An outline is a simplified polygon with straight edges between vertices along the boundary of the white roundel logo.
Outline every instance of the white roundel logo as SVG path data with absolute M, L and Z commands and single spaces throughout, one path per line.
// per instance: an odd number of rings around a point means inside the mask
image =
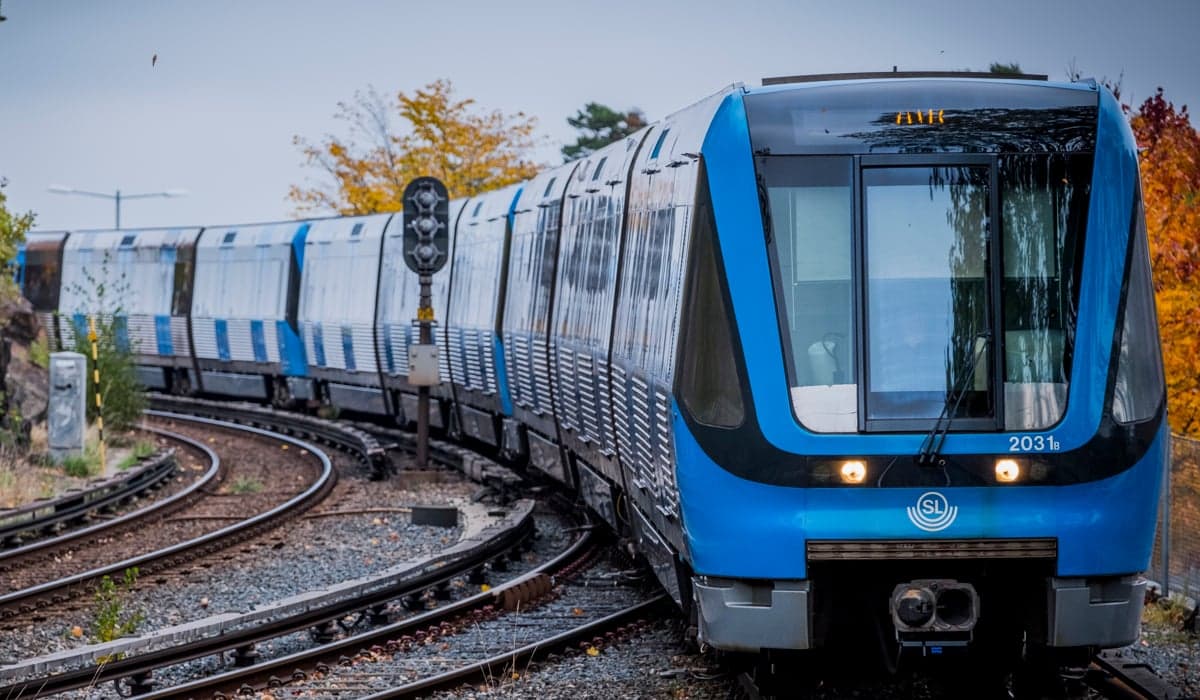
M 949 505 L 947 498 L 939 492 L 930 491 L 923 494 L 916 500 L 916 505 L 907 507 L 907 514 L 911 522 L 920 529 L 929 532 L 938 532 L 950 526 L 956 518 L 958 513 L 958 507 Z

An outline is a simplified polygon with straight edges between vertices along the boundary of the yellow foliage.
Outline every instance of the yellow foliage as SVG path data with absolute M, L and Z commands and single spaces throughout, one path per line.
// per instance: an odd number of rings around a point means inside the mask
M 328 136 L 317 144 L 297 135 L 293 140 L 305 156 L 305 165 L 318 167 L 331 177 L 332 182 L 310 186 L 292 185 L 288 195 L 301 212 L 331 209 L 344 216 L 400 210 L 403 190 L 411 179 L 421 176 L 435 176 L 443 181 L 452 197 L 469 196 L 531 178 L 540 168 L 527 158 L 536 144 L 534 133 L 537 120 L 520 112 L 508 116 L 498 111 L 479 114 L 472 99 L 455 99 L 451 82 L 443 78 L 409 94 L 398 92 L 394 101 L 386 100 L 372 88 L 366 94 L 357 93 L 352 103 L 339 103 L 337 117 L 350 123 L 349 137 Z M 391 123 L 398 116 L 404 131 L 394 131 Z
M 1185 434 L 1200 435 L 1200 263 L 1200 136 L 1191 125 L 1186 107 L 1176 110 L 1159 89 L 1156 95 L 1143 103 L 1131 121 L 1141 151 L 1141 173 L 1147 232 L 1155 280 L 1156 298 L 1167 380 L 1169 417 L 1173 431 Z

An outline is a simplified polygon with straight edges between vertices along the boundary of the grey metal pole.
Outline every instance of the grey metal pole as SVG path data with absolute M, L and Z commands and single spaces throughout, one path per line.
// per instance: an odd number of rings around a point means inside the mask
M 417 452 L 417 466 L 422 469 L 427 468 L 428 462 L 430 390 L 429 386 L 423 385 L 418 389 Z M 432 345 L 432 329 L 430 320 L 432 316 L 431 295 L 431 275 L 423 273 L 420 277 L 420 291 L 418 315 L 419 331 L 419 345 Z
M 120 190 L 118 189 L 115 194 L 115 228 L 119 230 L 121 225 L 120 220 L 121 194 Z

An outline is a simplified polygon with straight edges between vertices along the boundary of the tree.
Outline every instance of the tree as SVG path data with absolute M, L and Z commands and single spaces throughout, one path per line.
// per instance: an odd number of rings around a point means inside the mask
M 399 91 L 394 100 L 384 98 L 373 88 L 355 94 L 353 102 L 339 103 L 336 117 L 349 123 L 348 137 L 327 135 L 316 144 L 298 135 L 292 139 L 304 155 L 305 164 L 322 170 L 332 181 L 310 186 L 292 185 L 287 196 L 301 212 L 331 209 L 344 216 L 401 210 L 403 189 L 412 178 L 428 175 L 442 179 L 452 197 L 470 196 L 532 177 L 539 167 L 530 160 L 531 150 L 537 145 L 533 135 L 537 120 L 520 112 L 508 116 L 498 111 L 479 113 L 474 99 L 456 99 L 451 82 L 443 78 L 409 94 Z M 393 119 L 398 117 L 403 131 L 393 130 Z
M 1200 354 L 1200 340 L 1195 329 L 1200 327 L 1200 236 L 1200 137 L 1191 124 L 1186 106 L 1176 109 L 1159 88 L 1154 96 L 1145 100 L 1132 117 L 1131 124 L 1141 152 L 1140 160 L 1143 197 L 1168 387 L 1169 415 L 1173 430 L 1186 434 L 1200 434 L 1200 371 L 1196 359 Z
M 561 150 L 565 161 L 584 157 L 608 144 L 626 137 L 647 125 L 645 116 L 641 111 L 635 108 L 625 112 L 618 112 L 606 106 L 590 101 L 572 117 L 567 119 L 569 125 L 581 132 L 574 144 L 563 146 Z
M 84 282 L 74 284 L 74 296 L 91 300 L 83 318 L 91 320 L 92 326 L 84 325 L 75 328 L 73 350 L 86 356 L 87 419 L 92 423 L 102 414 L 105 428 L 120 432 L 131 429 L 141 418 L 147 403 L 144 388 L 138 379 L 135 361 L 129 342 L 125 311 L 121 301 L 130 297 L 132 290 L 124 273 L 117 275 L 111 273 L 112 256 L 106 250 L 97 269 L 82 268 Z M 101 409 L 94 401 L 97 375 L 100 380 Z M 96 355 L 94 359 L 89 332 L 93 327 L 96 335 Z
M 988 71 L 989 73 L 998 74 L 1009 74 L 1018 75 L 1022 74 L 1022 70 L 1018 62 L 1007 63 L 993 62 L 989 66 Z
M 6 205 L 6 196 L 2 189 L 7 186 L 7 179 L 0 177 L 0 268 L 8 270 L 14 262 L 18 246 L 25 240 L 25 235 L 33 226 L 36 216 L 30 212 L 17 215 L 9 211 Z M 12 274 L 0 274 L 0 298 L 13 298 L 17 292 Z

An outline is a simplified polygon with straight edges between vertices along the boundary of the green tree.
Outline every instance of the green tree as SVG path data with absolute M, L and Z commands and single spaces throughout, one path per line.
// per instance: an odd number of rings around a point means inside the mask
M 641 111 L 635 108 L 625 112 L 619 112 L 607 106 L 590 101 L 572 117 L 567 119 L 568 124 L 580 132 L 576 142 L 562 147 L 561 151 L 566 161 L 584 157 L 608 144 L 626 137 L 647 125 L 645 116 Z
M 14 263 L 17 248 L 25 239 L 25 235 L 33 226 L 36 217 L 31 211 L 23 214 L 15 214 L 9 211 L 6 205 L 6 196 L 3 190 L 7 185 L 7 180 L 0 176 L 0 269 L 9 270 Z M 7 298 L 14 296 L 17 292 L 12 274 L 6 273 L 0 276 L 0 297 Z
M 411 179 L 421 176 L 435 176 L 443 181 L 452 197 L 470 196 L 533 177 L 539 168 L 530 158 L 536 142 L 533 136 L 537 120 L 518 112 L 509 116 L 499 111 L 480 113 L 473 99 L 457 99 L 449 80 L 438 80 L 410 94 L 400 91 L 394 99 L 387 99 L 372 88 L 356 94 L 353 102 L 338 104 L 337 118 L 349 123 L 349 134 L 343 137 L 328 135 L 317 143 L 296 135 L 293 140 L 305 157 L 305 165 L 323 170 L 328 180 L 314 185 L 292 185 L 287 196 L 301 213 L 329 208 L 344 216 L 400 210 L 403 190 Z M 399 131 L 392 124 L 399 117 Z
M 999 74 L 1022 74 L 1022 70 L 1018 62 L 1009 63 L 993 62 L 988 67 L 988 73 Z

